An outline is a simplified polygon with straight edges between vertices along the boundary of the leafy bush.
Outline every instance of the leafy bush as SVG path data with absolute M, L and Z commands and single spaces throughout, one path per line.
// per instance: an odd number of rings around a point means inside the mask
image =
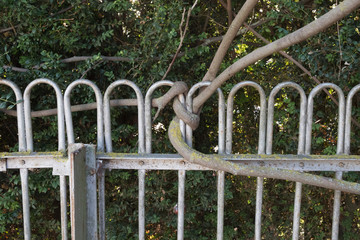
M 150 85 L 163 77 L 179 44 L 179 26 L 181 22 L 183 8 L 189 8 L 193 3 L 185 1 L 91 1 L 20 1 L 2 0 L 0 4 L 0 29 L 11 29 L 6 31 L 0 30 L 0 67 L 0 77 L 13 81 L 23 90 L 35 78 L 48 78 L 56 82 L 63 91 L 75 79 L 86 78 L 95 82 L 103 93 L 115 79 L 129 79 L 135 82 L 144 94 Z M 331 28 L 305 42 L 289 48 L 285 51 L 299 61 L 320 81 L 336 83 L 347 93 L 354 86 L 360 82 L 359 63 L 359 9 Z M 166 79 L 174 81 L 185 81 L 190 86 L 202 79 L 218 47 L 218 42 L 207 43 L 214 38 L 224 34 L 228 27 L 225 10 L 216 0 L 200 1 L 192 13 L 180 56 L 175 61 Z M 137 236 L 137 172 L 114 170 L 106 174 L 106 222 L 108 239 L 131 239 Z M 174 239 L 176 235 L 176 215 L 172 212 L 177 200 L 177 173 L 173 171 L 147 171 L 146 176 L 146 219 L 147 239 Z M 216 173 L 211 171 L 206 172 L 191 171 L 187 173 L 186 192 L 185 239 L 213 239 L 216 233 Z M 258 31 L 266 38 L 272 41 L 299 28 L 327 11 L 334 1 L 323 0 L 311 1 L 297 1 L 278 0 L 259 2 L 250 21 L 265 20 Z M 33 238 L 60 239 L 59 183 L 49 170 L 34 170 L 30 175 L 31 220 Z M 254 237 L 255 178 L 227 175 L 225 186 L 225 239 L 249 239 Z M 301 85 L 308 94 L 317 83 L 305 75 L 291 62 L 278 54 L 274 54 L 238 73 L 223 86 L 225 96 L 236 82 L 248 80 L 255 81 L 264 88 L 268 96 L 272 88 L 281 82 L 292 81 Z M 265 179 L 263 215 L 263 238 L 291 239 L 291 222 L 293 209 L 294 183 L 290 182 Z M 258 106 L 258 95 L 253 89 L 247 88 L 235 95 L 233 153 L 257 153 L 259 111 Z M 331 226 L 332 191 L 305 186 L 303 190 L 301 224 L 302 239 L 328 239 Z M 278 94 L 275 108 L 273 153 L 296 153 L 297 147 L 299 108 L 299 96 L 292 91 L 284 90 Z M 16 239 L 23 237 L 22 223 L 21 188 L 18 171 L 9 171 L 0 174 L 0 238 Z M 336 150 L 337 132 L 337 107 L 326 95 L 319 95 L 315 100 L 312 154 L 334 154 Z M 137 152 L 137 113 L 135 107 L 112 108 L 112 134 L 115 152 Z M 217 145 L 217 101 L 212 97 L 202 109 L 200 128 L 194 132 L 195 148 L 205 153 L 214 153 Z M 358 224 L 360 216 L 358 196 L 343 193 L 340 233 L 343 239 L 357 239 L 360 235 Z M 35 151 L 57 150 L 57 131 L 56 116 L 33 119 Z M 166 130 L 173 115 L 171 108 L 167 106 L 153 125 L 153 153 L 174 153 L 173 149 L 167 137 Z M 76 141 L 96 144 L 96 113 L 92 111 L 73 113 Z M 221 66 L 222 70 L 263 44 L 249 31 L 236 38 Z M 17 151 L 17 129 L 16 118 L 0 113 L 0 151 Z M 32 110 L 38 110 L 56 107 L 53 89 L 41 85 L 32 90 Z M 94 93 L 83 86 L 73 89 L 71 101 L 75 104 L 94 102 Z M 7 87 L 0 86 L 1 107 L 11 107 L 16 100 Z M 353 125 L 352 153 L 360 154 L 360 140 L 357 127 Z M 135 94 L 125 86 L 115 91 L 112 98 L 133 98 Z M 354 97 L 353 118 L 360 119 L 359 96 Z M 345 178 L 351 181 L 359 181 L 358 173 L 346 173 Z M 240 9 L 244 1 L 232 0 L 232 9 Z M 123 61 L 110 61 L 102 56 L 124 57 Z M 83 61 L 73 61 L 75 56 L 89 56 Z M 167 91 L 165 87 L 154 94 L 161 95 Z

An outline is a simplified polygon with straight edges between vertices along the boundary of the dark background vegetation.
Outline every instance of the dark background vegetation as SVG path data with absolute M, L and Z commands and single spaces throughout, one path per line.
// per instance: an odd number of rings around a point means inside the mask
M 81 77 L 94 81 L 103 92 L 112 81 L 119 79 L 128 79 L 133 81 L 145 92 L 152 84 L 162 78 L 175 53 L 180 41 L 179 30 L 183 8 L 188 8 L 194 3 L 190 1 L 143 0 L 125 1 L 77 0 L 73 1 L 1 0 L 0 5 L 0 77 L 14 82 L 23 90 L 33 79 L 48 78 L 56 82 L 63 90 L 73 81 Z M 303 43 L 284 50 L 297 60 L 322 82 L 330 82 L 339 85 L 346 95 L 352 87 L 360 82 L 360 11 L 356 10 L 342 21 Z M 217 0 L 199 1 L 192 13 L 187 34 L 181 52 L 166 79 L 174 81 L 185 81 L 189 86 L 201 81 L 220 43 L 203 44 L 208 40 L 225 34 L 228 27 L 227 11 Z M 303 26 L 329 10 L 336 2 L 332 0 L 305 0 L 299 1 L 275 0 L 259 2 L 249 20 L 249 24 L 264 21 L 256 30 L 271 42 Z M 134 239 L 137 234 L 137 172 L 114 170 L 106 174 L 106 222 L 108 239 Z M 185 233 L 185 239 L 214 239 L 216 234 L 216 172 L 203 172 L 187 171 Z M 177 201 L 177 173 L 169 171 L 148 171 L 146 178 L 146 226 L 148 239 L 176 239 L 176 216 L 172 210 Z M 59 183 L 56 177 L 52 176 L 50 171 L 36 170 L 30 173 L 31 219 L 33 238 L 60 239 Z M 226 175 L 225 239 L 251 239 L 254 235 L 255 197 L 256 178 Z M 268 94 L 274 86 L 285 81 L 292 81 L 301 85 L 307 94 L 318 84 L 280 54 L 274 54 L 239 73 L 222 86 L 225 96 L 237 82 L 249 80 L 259 83 Z M 265 239 L 290 239 L 295 183 L 265 179 L 262 234 Z M 302 239 L 330 239 L 333 191 L 308 186 L 304 186 L 303 191 L 301 221 Z M 233 153 L 256 153 L 258 136 L 258 95 L 253 89 L 247 88 L 236 95 L 235 103 Z M 18 171 L 9 171 L 0 174 L 0 239 L 22 238 L 21 188 Z M 299 110 L 299 96 L 291 90 L 281 91 L 276 100 L 274 141 L 273 152 L 296 154 Z M 337 137 L 337 107 L 327 95 L 321 94 L 315 98 L 312 154 L 335 154 Z M 112 108 L 112 135 L 115 152 L 137 152 L 137 111 L 135 107 Z M 209 100 L 203 108 L 200 127 L 195 132 L 195 148 L 205 153 L 213 153 L 217 144 L 217 106 L 215 98 Z M 340 233 L 341 239 L 358 239 L 360 235 L 360 201 L 357 195 L 343 194 Z M 33 119 L 35 151 L 57 150 L 57 125 L 54 116 Z M 222 70 L 264 43 L 247 30 L 235 39 L 221 67 Z M 96 111 L 73 113 L 76 141 L 96 144 Z M 175 152 L 168 140 L 166 130 L 173 115 L 171 108 L 167 106 L 153 125 L 160 123 L 164 126 L 153 130 L 153 152 L 160 153 Z M 17 135 L 16 118 L 0 113 L 0 152 L 17 151 Z M 32 110 L 55 108 L 55 98 L 52 89 L 42 86 L 32 90 Z M 78 87 L 73 91 L 72 104 L 89 103 L 95 100 L 93 92 L 85 87 Z M 360 143 L 359 128 L 353 125 L 352 154 L 360 154 Z M 126 87 L 120 87 L 113 98 L 132 98 L 136 95 Z M 0 86 L 0 98 L 15 102 L 8 88 Z M 360 96 L 354 98 L 353 115 L 359 122 L 360 108 Z M 88 60 L 68 63 L 61 61 L 74 56 L 92 56 Z M 105 61 L 101 56 L 126 57 L 127 61 Z M 232 8 L 236 13 L 241 7 L 244 0 L 232 0 Z M 347 180 L 360 181 L 357 173 L 344 175 Z M 0 101 L 2 109 L 8 107 L 11 103 Z M 10 67 L 18 67 L 29 70 L 20 72 Z M 164 88 L 155 94 L 162 95 L 168 88 Z M 330 177 L 334 173 L 324 173 Z

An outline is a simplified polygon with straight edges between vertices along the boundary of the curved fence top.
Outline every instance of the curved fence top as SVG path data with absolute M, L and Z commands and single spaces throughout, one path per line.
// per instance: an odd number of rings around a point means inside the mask
M 226 137 L 226 153 L 229 154 L 232 152 L 232 133 L 233 111 L 233 103 L 234 97 L 238 90 L 245 87 L 250 86 L 255 88 L 259 92 L 260 98 L 260 118 L 259 129 L 258 152 L 260 154 L 265 154 L 265 140 L 266 118 L 266 98 L 265 93 L 262 87 L 258 84 L 254 82 L 250 81 L 245 81 L 237 84 L 233 87 L 229 94 L 227 102 L 227 114 Z
M 71 92 L 76 86 L 83 85 L 87 85 L 95 92 L 97 108 L 97 150 L 104 153 L 104 132 L 103 128 L 104 128 L 103 105 L 103 98 L 100 90 L 95 83 L 85 79 L 80 79 L 71 83 L 67 88 L 64 95 L 64 100 L 65 114 L 67 134 L 69 144 L 75 143 L 73 123 L 72 119 L 71 110 L 70 96 Z
M 64 111 L 64 107 L 63 96 L 61 91 L 58 85 L 54 82 L 48 79 L 40 78 L 42 79 L 37 79 L 31 82 L 26 88 L 24 92 L 24 103 L 25 121 L 26 133 L 27 151 L 33 151 L 33 136 L 31 118 L 31 106 L 30 97 L 32 88 L 33 88 L 39 84 L 46 84 L 51 86 L 55 90 L 57 102 L 58 132 L 58 151 L 65 151 L 65 130 Z
M 110 85 L 107 89 L 104 95 L 104 114 L 105 134 L 106 152 L 112 152 L 111 126 L 110 109 L 110 96 L 112 92 L 115 88 L 119 86 L 124 85 L 131 87 L 135 92 L 137 97 L 138 105 L 138 115 L 139 147 L 139 153 L 145 153 L 145 141 L 144 118 L 144 103 L 143 96 L 140 89 L 136 84 L 131 81 L 127 80 L 117 80 Z

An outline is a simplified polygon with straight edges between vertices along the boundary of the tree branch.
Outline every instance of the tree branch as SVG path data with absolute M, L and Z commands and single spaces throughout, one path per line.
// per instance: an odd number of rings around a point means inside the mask
M 133 59 L 125 57 L 109 56 L 101 56 L 102 59 L 108 61 L 121 62 L 125 62 L 140 61 L 140 59 L 138 58 Z M 92 58 L 92 56 L 75 56 L 73 57 L 72 57 L 60 60 L 61 63 L 71 63 L 76 62 L 85 61 Z M 200 46 L 206 46 L 216 42 L 222 41 L 224 39 L 225 35 L 220 36 L 208 38 L 202 40 L 203 43 L 195 47 L 196 48 Z M 7 65 L 3 65 L 4 70 L 5 69 L 9 68 L 13 71 L 20 72 L 26 72 L 30 71 L 29 69 L 25 68 L 16 67 Z M 269 21 L 269 19 L 264 19 L 266 20 L 261 20 L 251 25 L 251 27 L 255 28 Z M 237 32 L 236 36 L 239 36 L 247 31 L 246 29 L 241 29 Z M 38 69 L 45 64 L 43 62 L 42 64 L 32 67 L 32 69 Z M 184 56 L 186 54 L 183 52 L 179 52 L 177 56 L 176 57 L 177 58 Z M 155 61 L 159 58 L 154 58 Z M 176 56 L 174 54 L 173 56 L 174 58 Z
M 140 59 L 133 59 L 126 57 L 106 56 L 101 56 L 101 59 L 104 61 L 115 61 L 128 62 L 137 61 Z M 60 60 L 61 63 L 70 63 L 84 61 L 88 60 L 93 58 L 93 56 L 74 56 L 72 57 Z M 30 71 L 29 69 L 4 65 L 3 68 L 10 68 L 14 71 L 21 72 L 26 72 Z M 45 64 L 43 63 L 39 65 L 37 65 L 32 67 L 32 69 L 39 69 Z
M 285 52 L 283 51 L 279 51 L 279 54 L 283 56 L 292 62 L 298 67 L 306 74 L 318 84 L 322 83 L 315 77 L 299 62 Z M 244 22 L 244 26 L 250 31 L 257 37 L 263 41 L 264 43 L 269 44 L 270 42 L 257 32 L 250 26 Z M 327 89 L 323 89 L 323 90 L 334 102 L 337 106 L 339 105 L 338 101 L 331 95 Z M 353 123 L 359 128 L 360 128 L 360 123 L 355 120 L 357 119 L 351 118 Z M 219 0 L 223 7 L 227 9 L 227 5 L 226 4 L 223 0 Z M 339 27 L 339 23 L 337 21 L 337 28 L 339 40 L 339 46 L 340 44 Z M 341 45 L 340 47 L 340 61 L 341 59 Z M 232 14 L 235 15 L 235 13 Z
M 279 51 L 279 54 L 286 58 L 292 62 L 298 67 L 307 75 L 312 79 L 318 84 L 321 84 L 321 81 L 311 74 L 309 70 L 308 70 L 299 62 L 285 52 L 283 51 Z M 260 34 L 250 26 L 245 23 L 244 22 L 244 26 L 250 31 L 257 37 L 263 41 L 264 43 L 268 44 L 271 43 Z M 323 89 L 324 92 L 333 100 L 336 105 L 339 105 L 338 101 L 335 99 L 333 95 L 331 95 L 327 89 Z M 353 118 L 352 117 L 352 122 L 358 127 L 360 128 L 360 124 Z
M 198 164 L 207 168 L 228 172 L 234 175 L 240 175 L 258 177 L 262 177 L 279 179 L 297 182 L 329 189 L 338 190 L 351 193 L 360 194 L 360 184 L 321 176 L 297 171 L 273 168 L 274 167 L 249 166 L 241 163 L 237 164 L 230 161 L 226 161 L 225 157 L 218 154 L 210 155 L 199 152 L 193 149 L 186 144 L 182 137 L 178 118 L 171 121 L 168 132 L 169 139 L 176 150 L 185 160 L 191 163 Z
M 219 87 L 227 80 L 243 69 L 259 60 L 270 55 L 307 39 L 317 34 L 338 21 L 360 6 L 360 0 L 345 0 L 336 7 L 317 19 L 296 31 L 285 36 L 263 47 L 257 49 L 240 59 L 230 66 L 217 77 L 212 82 L 207 88 L 206 91 L 201 92 L 194 100 L 194 111 L 197 111 L 216 90 Z
M 113 99 L 115 100 L 110 100 L 110 107 L 127 106 L 135 106 L 139 105 L 137 99 Z M 97 109 L 97 105 L 96 102 L 92 103 L 76 105 L 71 106 L 71 112 L 76 112 L 92 110 Z M 36 111 L 32 111 L 31 113 L 31 117 L 43 117 L 55 115 L 57 114 L 57 108 L 53 108 L 55 109 L 51 109 Z M 11 110 L 4 108 L 0 108 L 0 112 L 2 112 L 8 115 L 16 117 L 17 115 L 17 111 L 15 110 Z M 152 100 L 152 106 L 155 107 L 159 107 L 163 101 L 159 101 L 160 97 Z
M 225 35 L 221 35 L 223 36 L 212 37 L 207 39 L 204 39 L 202 44 L 199 46 L 206 46 L 212 44 L 212 43 L 222 41 L 224 39 Z M 255 28 L 269 21 L 269 19 L 263 19 L 265 20 L 261 20 L 250 25 L 253 28 Z M 245 29 L 241 29 L 237 32 L 236 37 L 237 37 L 243 34 L 248 30 Z
M 228 25 L 230 26 L 233 20 L 232 11 L 232 7 L 231 9 L 232 3 L 231 5 L 231 0 L 227 0 L 227 8 L 226 8 L 228 15 Z
M 84 72 L 80 78 L 81 79 L 83 79 L 86 74 L 91 70 L 95 68 L 100 64 L 104 62 L 104 60 L 102 60 L 100 61 L 94 65 L 89 68 L 85 71 Z
M 183 44 L 188 27 L 190 16 L 192 11 L 196 5 L 198 1 L 199 0 L 196 0 L 192 6 L 192 7 L 189 8 L 188 12 L 185 26 L 184 30 L 182 30 L 182 26 L 184 21 L 185 11 L 185 7 L 182 15 L 182 19 L 179 27 L 180 33 L 180 42 L 177 49 L 175 54 L 166 72 L 162 78 L 161 80 L 164 80 L 170 71 L 178 55 Z
M 218 49 L 208 70 L 203 79 L 203 81 L 211 81 L 215 78 L 217 73 L 219 70 L 221 63 L 227 52 L 227 51 L 236 35 L 240 27 L 254 8 L 257 2 L 257 0 L 247 0 L 240 10 L 231 24 L 220 45 Z

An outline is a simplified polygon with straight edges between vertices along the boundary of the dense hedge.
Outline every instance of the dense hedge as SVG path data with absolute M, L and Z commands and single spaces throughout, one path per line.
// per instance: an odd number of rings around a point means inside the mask
M 73 81 L 81 77 L 95 81 L 103 93 L 111 82 L 117 79 L 130 79 L 138 85 L 144 94 L 151 84 L 161 79 L 165 73 L 179 44 L 179 29 L 183 8 L 189 8 L 193 2 L 181 1 L 99 1 L 95 0 L 75 1 L 23 1 L 2 0 L 0 6 L 0 77 L 13 81 L 24 91 L 28 83 L 37 78 L 44 77 L 53 80 L 64 90 Z M 360 81 L 360 73 L 358 69 L 360 58 L 360 28 L 359 9 L 333 27 L 302 44 L 291 47 L 285 51 L 302 63 L 319 81 L 337 83 L 346 93 Z M 228 25 L 226 11 L 217 0 L 200 1 L 192 13 L 180 57 L 176 59 L 167 79 L 174 81 L 181 80 L 191 85 L 201 80 L 205 74 L 219 43 L 204 44 L 213 38 L 225 34 Z M 106 222 L 108 239 L 133 239 L 137 234 L 137 171 L 113 171 L 106 173 Z M 266 38 L 272 41 L 299 28 L 327 11 L 336 2 L 331 0 L 301 1 L 276 0 L 259 2 L 249 22 L 265 21 L 257 30 Z M 186 196 L 185 239 L 213 239 L 216 233 L 216 172 L 188 171 L 187 175 Z M 174 239 L 176 235 L 176 215 L 172 212 L 177 200 L 177 173 L 173 171 L 147 171 L 146 176 L 146 226 L 148 239 Z M 35 170 L 30 173 L 31 218 L 33 238 L 60 239 L 59 183 L 57 177 L 52 176 L 49 170 Z M 254 237 L 255 178 L 227 175 L 225 193 L 225 239 L 249 239 Z M 290 239 L 291 232 L 294 191 L 294 183 L 290 182 L 265 179 L 263 215 L 263 238 Z M 272 88 L 282 81 L 293 81 L 299 83 L 308 94 L 317 83 L 307 76 L 291 62 L 276 54 L 259 62 L 239 73 L 225 84 L 222 88 L 226 96 L 235 83 L 246 80 L 255 81 L 263 87 L 268 95 Z M 309 186 L 303 188 L 301 230 L 303 239 L 324 239 L 330 237 L 333 192 Z M 233 147 L 234 153 L 256 153 L 258 133 L 258 95 L 251 89 L 247 88 L 236 95 L 235 104 Z M 0 239 L 22 238 L 21 188 L 18 171 L 9 171 L 0 174 Z M 291 91 L 283 91 L 276 100 L 275 127 L 273 153 L 296 153 L 297 143 L 299 108 L 299 95 Z M 323 93 L 316 99 L 312 153 L 317 154 L 332 154 L 336 153 L 337 129 L 337 106 Z M 137 115 L 135 106 L 112 109 L 112 135 L 115 152 L 137 152 Z M 200 128 L 194 132 L 195 148 L 206 153 L 215 152 L 217 144 L 217 103 L 212 97 L 202 109 Z M 359 197 L 349 194 L 343 194 L 340 233 L 342 239 L 357 239 L 360 235 L 358 224 L 360 220 Z M 57 128 L 54 116 L 33 119 L 35 151 L 57 150 Z M 76 141 L 96 144 L 96 111 L 73 113 Z M 236 38 L 221 67 L 222 70 L 263 43 L 250 32 L 245 32 Z M 175 152 L 167 138 L 166 129 L 173 115 L 171 108 L 166 107 L 154 124 L 153 152 L 170 153 Z M 0 113 L 0 151 L 17 151 L 17 131 L 16 118 Z M 49 87 L 38 87 L 32 91 L 32 109 L 37 110 L 55 107 L 55 98 Z M 79 87 L 73 90 L 72 104 L 89 103 L 94 101 L 94 93 L 85 87 Z M 15 101 L 8 88 L 0 86 L 1 108 L 11 107 Z M 358 128 L 353 125 L 352 154 L 360 154 Z M 136 96 L 125 86 L 115 92 L 113 98 L 131 98 Z M 354 96 L 353 117 L 359 121 L 360 109 L 360 96 Z M 69 62 L 69 58 L 76 56 L 92 56 L 85 61 Z M 124 57 L 126 61 L 105 61 L 101 56 Z M 244 2 L 233 0 L 231 5 L 235 11 L 239 10 Z M 347 180 L 360 181 L 357 173 L 344 176 Z M 164 88 L 155 94 L 162 95 L 168 88 Z M 323 173 L 330 177 L 334 173 Z

